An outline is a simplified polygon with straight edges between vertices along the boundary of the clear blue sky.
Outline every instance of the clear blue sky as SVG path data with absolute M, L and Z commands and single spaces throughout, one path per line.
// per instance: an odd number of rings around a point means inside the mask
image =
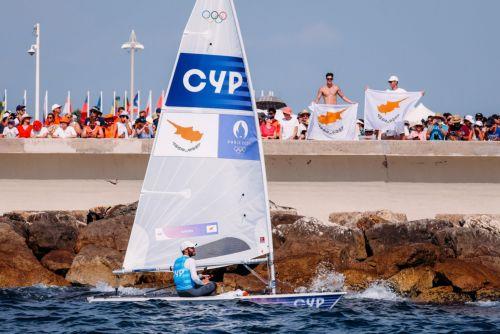
M 382 90 L 390 73 L 400 76 L 401 87 L 411 90 L 427 90 L 423 103 L 435 111 L 462 114 L 480 112 L 487 114 L 500 113 L 500 94 L 495 90 L 499 87 L 500 63 L 499 21 L 500 0 L 459 0 L 235 0 L 256 91 L 273 90 L 296 111 L 305 107 L 313 98 L 327 71 L 334 71 L 337 81 L 348 97 L 362 103 L 365 85 Z M 0 89 L 8 88 L 10 108 L 21 101 L 23 89 L 28 88 L 29 109 L 33 109 L 34 87 L 34 58 L 27 55 L 26 51 L 32 42 L 32 25 L 39 21 L 42 27 L 42 92 L 48 89 L 50 102 L 63 103 L 67 90 L 71 90 L 74 107 L 80 106 L 88 89 L 93 92 L 104 91 L 105 109 L 111 104 L 113 89 L 121 93 L 129 87 L 129 55 L 119 47 L 128 39 L 132 27 L 146 48 L 138 57 L 136 86 L 142 91 L 154 90 L 154 100 L 168 82 L 184 27 L 195 0 L 153 0 L 141 1 L 119 0 L 2 0 L 0 40 L 2 48 L 0 59 Z M 95 94 L 91 102 L 95 104 Z

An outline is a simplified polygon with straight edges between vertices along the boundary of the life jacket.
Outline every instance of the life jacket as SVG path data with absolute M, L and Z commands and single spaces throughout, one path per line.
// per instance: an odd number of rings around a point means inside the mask
M 19 133 L 18 137 L 21 138 L 30 138 L 33 127 L 32 125 L 28 125 L 28 126 L 25 130 L 22 125 L 18 125 L 17 128 Z
M 175 260 L 174 267 L 173 265 L 174 282 L 176 286 L 177 291 L 189 290 L 196 286 L 191 278 L 190 270 L 184 267 L 185 262 L 189 257 L 184 255 Z

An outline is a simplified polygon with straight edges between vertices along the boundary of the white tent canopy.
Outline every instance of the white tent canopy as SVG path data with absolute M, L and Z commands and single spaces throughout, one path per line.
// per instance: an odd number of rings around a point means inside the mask
M 426 120 L 429 116 L 434 116 L 435 114 L 434 112 L 429 109 L 421 103 L 413 109 L 408 112 L 405 118 L 405 120 L 409 122 L 411 126 L 415 125 L 416 124 L 420 124 L 422 119 Z

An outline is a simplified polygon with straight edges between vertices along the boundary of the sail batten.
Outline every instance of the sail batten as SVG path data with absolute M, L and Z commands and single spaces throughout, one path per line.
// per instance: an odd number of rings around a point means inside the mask
M 136 215 L 123 266 L 123 272 L 154 270 L 168 270 L 180 253 L 179 244 L 187 239 L 197 243 L 197 263 L 203 267 L 213 267 L 250 262 L 254 259 L 272 253 L 272 245 L 262 148 L 260 141 L 253 91 L 237 20 L 231 0 L 197 0 L 184 32 L 165 101 L 142 189 Z

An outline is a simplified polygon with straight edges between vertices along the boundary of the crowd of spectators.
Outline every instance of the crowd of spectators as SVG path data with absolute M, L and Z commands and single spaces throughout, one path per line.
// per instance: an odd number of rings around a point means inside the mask
M 58 104 L 54 104 L 44 121 L 35 120 L 32 124 L 32 118 L 26 111 L 26 107 L 22 105 L 17 105 L 15 113 L 6 112 L 2 114 L 0 125 L 0 138 L 75 138 L 79 137 L 84 138 L 135 138 L 144 139 L 153 138 L 156 132 L 159 116 L 161 112 L 160 107 L 156 110 L 155 114 L 151 116 L 147 115 L 146 111 L 140 111 L 137 119 L 131 120 L 130 114 L 123 107 L 119 107 L 116 112 L 105 115 L 96 107 L 91 108 L 88 116 L 77 111 L 71 114 L 61 116 L 62 107 Z
M 122 107 L 118 108 L 116 113 L 111 113 L 103 116 L 101 111 L 96 107 L 90 109 L 90 114 L 87 118 L 78 111 L 70 115 L 61 116 L 61 105 L 55 104 L 43 122 L 37 120 L 32 123 L 32 117 L 26 112 L 26 108 L 21 105 L 17 106 L 15 113 L 6 112 L 1 116 L 0 129 L 0 138 L 136 138 L 143 139 L 154 138 L 161 109 L 157 108 L 153 116 L 147 115 L 146 111 L 140 111 L 137 119 L 131 120 L 128 112 Z M 403 123 L 395 130 L 384 132 L 366 128 L 362 119 L 358 120 L 356 126 L 359 140 L 418 140 L 422 141 L 431 140 L 470 141 L 500 141 L 500 118 L 497 114 L 487 117 L 478 112 L 474 117 L 470 115 L 462 117 L 445 113 L 432 116 L 415 124 Z M 305 140 L 309 123 L 310 113 L 307 109 L 294 116 L 289 106 L 281 109 L 278 118 L 276 109 L 271 108 L 265 113 L 259 113 L 260 131 L 263 139 L 296 140 Z
M 500 141 L 500 116 L 495 114 L 489 117 L 484 117 L 481 113 L 477 113 L 475 117 L 468 115 L 462 118 L 460 115 L 442 114 L 437 114 L 417 123 L 402 122 L 395 130 L 385 131 L 381 131 L 365 128 L 363 119 L 358 119 L 356 123 L 356 128 L 359 140 L 418 140 L 422 141 L 431 140 L 474 141 Z M 307 130 L 311 113 L 307 110 L 303 110 L 296 117 L 292 117 L 292 111 L 288 106 L 282 109 L 283 115 L 280 119 L 276 119 L 276 109 L 270 108 L 267 113 L 259 113 L 261 135 L 263 139 L 300 140 L 306 139 Z

